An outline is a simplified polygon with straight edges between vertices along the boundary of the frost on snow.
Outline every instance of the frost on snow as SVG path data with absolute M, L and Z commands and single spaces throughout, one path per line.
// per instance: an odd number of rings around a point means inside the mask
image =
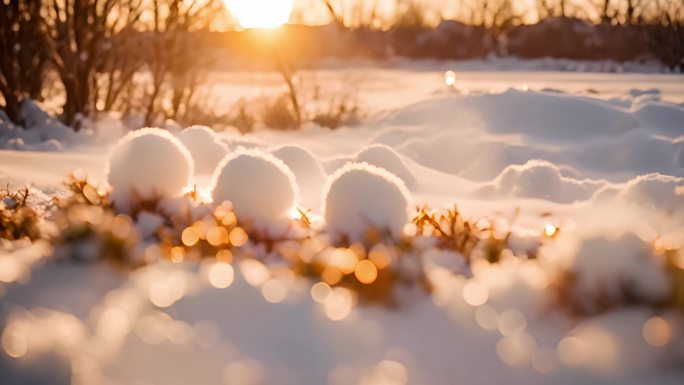
M 212 196 L 215 202 L 230 201 L 233 205 L 236 215 L 242 220 L 253 221 L 257 227 L 268 229 L 269 225 L 279 222 L 286 218 L 297 201 L 299 192 L 292 171 L 281 161 L 269 153 L 255 149 L 241 149 L 223 159 L 218 166 L 212 180 Z
M 364 162 L 377 167 L 385 169 L 398 177 L 405 183 L 407 187 L 412 188 L 415 183 L 415 177 L 397 153 L 391 148 L 385 145 L 379 144 L 374 144 L 365 148 L 358 153 L 356 157 L 356 162 Z
M 214 171 L 217 165 L 226 155 L 226 147 L 221 141 L 213 130 L 205 126 L 196 125 L 187 128 L 178 134 L 178 138 L 187 148 L 190 152 L 195 162 L 195 172 L 199 175 L 211 175 Z
M 333 238 L 347 238 L 351 241 L 364 241 L 369 229 L 376 230 L 382 233 L 386 232 L 395 239 L 399 238 L 403 228 L 409 220 L 409 209 L 410 195 L 404 183 L 396 176 L 382 169 L 363 163 L 349 164 L 336 172 L 330 177 L 324 191 L 324 205 L 323 210 L 328 230 Z
M 108 181 L 113 189 L 112 196 L 114 202 L 120 209 L 124 210 L 128 208 L 132 194 L 137 194 L 140 198 L 147 199 L 159 197 L 176 197 L 182 195 L 185 189 L 192 185 L 194 168 L 194 163 L 188 150 L 176 137 L 164 130 L 156 128 L 145 128 L 128 134 L 117 143 L 110 156 L 106 172 Z
M 275 157 L 283 161 L 293 173 L 297 183 L 304 198 L 309 201 L 319 196 L 321 188 L 325 180 L 325 175 L 317 159 L 307 150 L 301 147 L 294 145 L 285 145 L 270 151 Z

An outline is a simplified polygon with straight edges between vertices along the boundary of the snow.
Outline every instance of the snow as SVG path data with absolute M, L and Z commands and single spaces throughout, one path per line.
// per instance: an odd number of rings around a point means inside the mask
M 215 202 L 231 201 L 236 214 L 240 220 L 251 222 L 258 228 L 271 231 L 280 231 L 277 226 L 285 220 L 298 201 L 299 190 L 296 183 L 294 174 L 281 160 L 262 150 L 254 149 L 241 149 L 227 156 L 219 163 L 213 176 L 210 191 Z
M 227 191 L 240 219 L 259 216 L 269 229 L 301 202 L 317 228 L 363 240 L 369 217 L 392 227 L 393 237 L 403 232 L 414 204 L 427 204 L 436 209 L 455 204 L 467 220 L 489 222 L 510 231 L 510 250 L 498 265 L 482 260 L 479 248 L 468 265 L 457 252 L 435 248 L 430 239 L 417 239 L 411 246 L 397 245 L 397 264 L 416 265 L 435 290 L 429 294 L 414 286 L 397 285 L 397 307 L 365 302 L 343 287 L 336 288 L 354 304 L 346 318 L 334 321 L 310 294 L 314 279 L 292 274 L 277 249 L 253 248 L 247 250 L 262 260 L 246 259 L 236 250 L 232 267 L 219 266 L 233 278 L 225 290 L 214 287 L 209 278 L 214 262 L 157 263 L 125 273 L 103 263 L 81 264 L 50 259 L 54 248 L 47 243 L 0 242 L 0 372 L 5 384 L 223 384 L 248 378 L 265 384 L 360 384 L 395 383 L 448 385 L 456 379 L 467 384 L 680 384 L 684 375 L 684 318 L 679 310 L 657 307 L 670 288 L 659 247 L 684 247 L 684 125 L 684 85 L 680 75 L 646 74 L 558 73 L 557 68 L 625 70 L 615 63 L 489 60 L 460 63 L 404 63 L 398 68 L 361 67 L 321 70 L 322 84 L 345 82 L 349 74 L 366 76 L 358 83 L 359 101 L 370 117 L 360 126 L 329 130 L 311 126 L 294 132 L 259 130 L 245 136 L 231 130 L 215 134 L 233 152 L 224 161 L 231 177 L 218 172 L 215 195 Z M 56 122 L 23 130 L 0 116 L 0 186 L 32 184 L 32 199 L 47 206 L 51 198 L 65 195 L 61 182 L 78 167 L 98 182 L 106 182 L 107 147 L 123 132 L 124 123 L 114 119 L 78 134 L 38 135 Z M 227 72 L 211 76 L 225 106 L 229 98 L 280 92 L 277 74 Z M 354 163 L 361 152 L 376 143 L 389 147 L 416 182 L 408 193 L 399 178 L 382 169 Z M 152 139 L 166 150 L 142 150 L 137 160 L 127 157 L 119 169 L 126 177 L 138 175 L 159 158 L 174 153 L 184 170 L 188 159 L 160 133 Z M 575 314 L 557 299 L 558 274 L 575 273 L 578 280 L 570 287 L 584 314 Z M 140 212 L 134 222 L 138 234 L 150 241 L 164 219 L 156 212 Z M 193 220 L 203 217 L 195 203 L 185 198 L 167 199 L 161 205 L 163 213 L 190 211 Z M 17 359 L 7 356 L 7 347 L 19 348 L 26 336 L 29 352 Z M 333 174 L 327 184 L 303 183 L 304 175 L 322 175 Z M 455 70 L 457 91 L 444 87 L 445 69 Z M 191 171 L 181 179 L 176 165 L 177 197 L 190 183 Z M 151 293 L 169 293 L 173 303 L 156 306 Z M 262 149 L 288 148 L 282 162 Z M 149 171 L 146 182 L 173 164 L 166 162 Z M 540 248 L 537 260 L 513 257 Z M 273 304 L 273 288 L 285 291 L 285 297 Z M 608 297 L 614 307 L 594 314 Z M 333 194 L 334 181 L 340 182 L 341 199 Z M 309 240 L 312 244 L 325 243 L 324 235 Z M 178 123 L 166 122 L 165 127 L 179 131 Z M 296 201 L 298 186 L 306 199 Z M 542 234 L 557 226 L 552 238 Z
M 227 151 L 225 146 L 213 130 L 205 126 L 192 126 L 183 130 L 177 135 L 180 140 L 190 152 L 193 158 L 195 165 L 195 173 L 199 175 L 209 175 L 213 173 L 217 165 L 225 156 Z
M 382 144 L 373 144 L 360 151 L 356 156 L 356 162 L 366 163 L 387 170 L 401 179 L 409 189 L 415 185 L 415 178 L 398 154 L 390 147 Z
M 115 145 L 110 155 L 106 173 L 108 182 L 113 189 L 112 199 L 117 206 L 126 211 L 134 196 L 146 199 L 165 197 L 171 198 L 180 196 L 193 185 L 194 162 L 188 150 L 175 136 L 164 130 L 156 128 L 145 128 L 128 134 Z
M 522 165 L 513 165 L 506 168 L 495 180 L 481 188 L 480 191 L 484 196 L 536 198 L 566 203 L 589 199 L 595 191 L 606 183 L 592 180 L 580 180 L 563 176 L 560 169 L 552 163 L 539 160 L 531 160 Z
M 293 173 L 302 196 L 302 203 L 312 206 L 311 205 L 318 201 L 326 176 L 319 162 L 311 152 L 304 148 L 296 145 L 284 145 L 271 150 L 271 153 L 277 158 L 283 161 Z
M 664 265 L 663 260 L 654 255 L 651 247 L 634 234 L 628 233 L 614 239 L 600 236 L 579 240 L 578 250 L 575 255 L 569 255 L 570 264 L 567 268 L 570 275 L 567 279 L 572 299 L 580 310 L 589 313 L 598 313 L 605 304 L 624 304 L 631 301 L 639 301 L 643 303 L 661 304 L 668 300 L 671 293 L 670 276 Z M 568 248 L 555 250 L 552 246 L 544 252 L 556 254 L 554 258 L 568 252 Z
M 324 206 L 322 210 L 327 230 L 334 239 L 346 238 L 353 242 L 365 242 L 369 230 L 373 230 L 383 234 L 387 233 L 393 240 L 398 240 L 404 227 L 408 222 L 411 197 L 404 183 L 395 175 L 377 167 L 362 163 L 347 165 L 330 176 L 324 190 Z

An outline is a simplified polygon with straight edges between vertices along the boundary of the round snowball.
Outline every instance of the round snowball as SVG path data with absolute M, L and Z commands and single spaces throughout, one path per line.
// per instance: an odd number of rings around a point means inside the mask
M 108 182 L 113 189 L 113 197 L 114 203 L 124 207 L 130 199 L 131 194 L 135 194 L 144 199 L 159 197 L 177 197 L 182 195 L 186 187 L 192 185 L 193 181 L 194 163 L 188 150 L 176 137 L 164 130 L 157 128 L 145 128 L 130 133 L 123 137 L 115 146 L 110 156 L 106 174 Z
M 212 190 L 212 195 L 215 202 L 231 201 L 238 219 L 252 221 L 258 228 L 287 218 L 298 197 L 298 191 L 292 171 L 280 160 L 265 151 L 254 149 L 241 149 L 223 159 L 218 166 L 213 177 Z
M 408 187 L 412 187 L 415 182 L 415 178 L 404 162 L 396 152 L 396 151 L 386 145 L 378 144 L 373 144 L 360 151 L 356 157 L 356 162 L 364 162 L 374 166 L 382 168 L 392 173 L 401 179 Z
M 274 156 L 284 162 L 293 173 L 302 194 L 320 196 L 320 190 L 325 180 L 325 175 L 319 163 L 313 155 L 307 150 L 301 147 L 293 145 L 286 145 L 271 151 Z
M 226 155 L 226 147 L 221 141 L 213 130 L 205 126 L 192 126 L 182 131 L 178 136 L 180 140 L 189 150 L 195 162 L 195 172 L 199 175 L 209 175 L 213 173 L 217 165 Z
M 349 241 L 354 242 L 364 241 L 369 228 L 391 235 L 395 239 L 399 238 L 404 227 L 408 223 L 410 195 L 404 183 L 396 176 L 382 169 L 363 163 L 347 164 L 336 172 L 329 178 L 324 194 L 324 204 L 323 211 L 329 233 L 334 240 L 346 237 Z

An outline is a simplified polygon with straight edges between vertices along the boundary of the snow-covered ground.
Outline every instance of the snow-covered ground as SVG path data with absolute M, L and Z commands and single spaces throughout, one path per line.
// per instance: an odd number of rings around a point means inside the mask
M 0 384 L 352 384 L 375 385 L 408 384 L 681 384 L 684 379 L 684 319 L 681 312 L 644 305 L 661 299 L 670 279 L 653 251 L 640 249 L 646 243 L 677 250 L 684 247 L 684 79 L 680 75 L 580 73 L 458 70 L 454 90 L 445 86 L 445 67 L 418 70 L 365 68 L 320 71 L 319 82 L 333 86 L 351 82 L 359 88 L 359 101 L 370 117 L 361 126 L 334 130 L 310 127 L 294 132 L 264 130 L 241 138 L 233 132 L 218 133 L 229 152 L 244 144 L 266 150 L 293 143 L 311 152 L 320 167 L 303 152 L 281 158 L 292 170 L 301 190 L 299 206 L 321 216 L 325 183 L 319 172 L 332 175 L 347 163 L 362 160 L 392 172 L 406 184 L 412 203 L 441 207 L 455 203 L 467 218 L 507 219 L 514 229 L 513 254 L 530 246 L 525 234 L 562 233 L 543 244 L 538 260 L 509 259 L 497 265 L 475 263 L 464 277 L 441 263 L 449 255 L 423 255 L 424 260 L 435 260 L 432 295 L 415 288 L 402 289 L 400 306 L 354 304 L 354 294 L 342 289 L 331 294 L 344 310 L 332 312 L 328 302 L 318 303 L 313 280 L 267 270 L 246 260 L 225 271 L 218 286 L 207 264 L 155 263 L 128 274 L 103 264 L 87 265 L 47 262 L 50 245 L 3 244 L 0 259 L 0 325 L 4 324 L 0 362 Z M 0 152 L 0 186 L 30 183 L 37 201 L 62 193 L 61 181 L 77 167 L 98 181 L 104 181 L 109 146 L 116 135 L 94 134 L 66 138 L 24 134 L 23 143 Z M 568 315 L 553 295 L 550 269 L 569 264 L 582 274 L 574 286 L 583 308 L 593 309 L 596 299 L 621 298 L 621 284 L 643 305 L 618 308 L 590 316 Z M 214 89 L 226 104 L 242 96 L 275 92 L 276 74 L 217 74 Z M 212 185 L 209 177 L 197 175 L 200 190 Z M 6 145 L 9 130 L 0 133 Z

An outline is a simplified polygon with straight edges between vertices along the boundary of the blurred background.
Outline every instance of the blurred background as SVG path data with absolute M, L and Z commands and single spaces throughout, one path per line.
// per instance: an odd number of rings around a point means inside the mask
M 163 124 L 169 120 L 181 125 L 204 124 L 216 127 L 234 126 L 246 133 L 259 126 L 293 129 L 307 122 L 333 128 L 358 122 L 362 109 L 352 88 L 338 86 L 351 80 L 339 78 L 336 90 L 325 86 L 328 81 L 311 76 L 311 70 L 361 61 L 390 65 L 398 59 L 469 60 L 513 57 L 527 59 L 545 58 L 620 62 L 656 62 L 669 71 L 681 71 L 684 64 L 684 0 L 222 0 L 1 0 L 0 7 L 0 104 L 5 120 L 25 127 L 28 114 L 21 109 L 25 100 L 40 101 L 41 108 L 58 117 L 66 125 L 78 130 L 105 114 L 116 113 L 131 128 Z M 267 78 L 244 76 L 231 80 L 233 84 L 276 83 L 284 88 L 268 98 L 231 88 L 231 96 L 216 90 L 222 76 L 238 71 L 242 74 L 271 73 L 275 75 Z

